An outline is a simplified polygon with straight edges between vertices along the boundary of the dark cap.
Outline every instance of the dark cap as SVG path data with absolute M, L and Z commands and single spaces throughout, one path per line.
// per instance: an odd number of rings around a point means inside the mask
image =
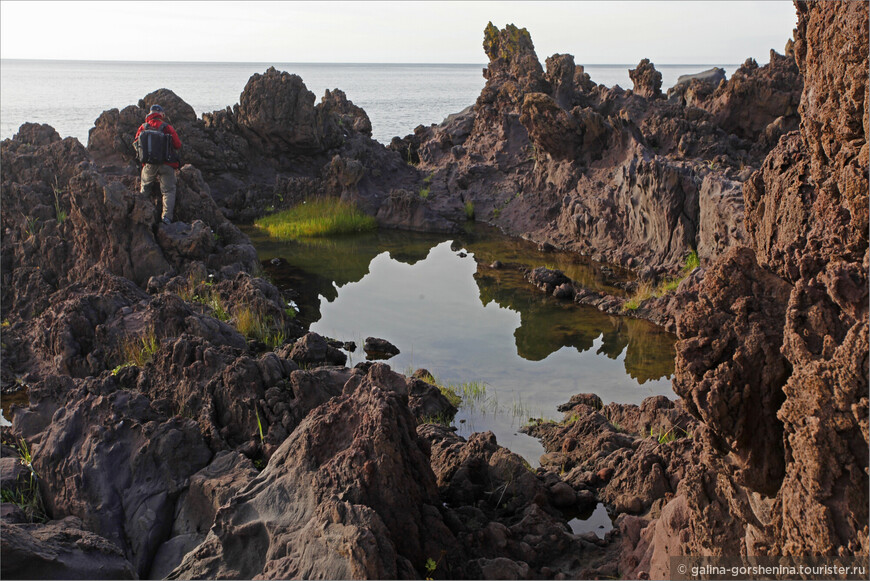
M 152 113 L 157 113 L 164 114 L 164 112 L 163 108 L 159 105 L 156 104 L 151 106 L 150 111 Z

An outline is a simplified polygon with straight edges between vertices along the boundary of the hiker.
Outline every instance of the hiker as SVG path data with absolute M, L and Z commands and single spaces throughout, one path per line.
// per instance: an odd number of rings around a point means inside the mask
M 162 222 L 167 225 L 172 223 L 176 196 L 176 177 L 175 172 L 179 167 L 179 158 L 177 153 L 182 144 L 174 128 L 166 122 L 163 108 L 156 104 L 151 107 L 145 122 L 139 128 L 134 139 L 134 145 L 139 155 L 139 160 L 143 165 L 141 172 L 141 193 L 147 193 L 147 188 L 158 180 L 163 201 Z

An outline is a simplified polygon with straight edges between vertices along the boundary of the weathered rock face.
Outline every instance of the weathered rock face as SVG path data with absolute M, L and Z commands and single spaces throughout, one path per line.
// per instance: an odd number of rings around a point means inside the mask
M 473 203 L 475 219 L 493 222 L 510 233 L 587 254 L 595 258 L 633 268 L 646 267 L 674 270 L 692 248 L 707 262 L 745 239 L 741 185 L 747 177 L 783 132 L 795 127 L 800 78 L 792 58 L 774 54 L 766 67 L 744 67 L 733 81 L 692 80 L 710 85 L 709 91 L 689 104 L 684 98 L 661 99 L 661 75 L 647 59 L 629 72 L 636 84 L 633 92 L 596 85 L 570 55 L 552 55 L 542 71 L 528 32 L 511 25 L 500 31 L 490 23 L 484 32 L 484 49 L 491 62 L 484 72 L 487 82 L 473 109 L 427 128 L 420 127 L 411 135 L 390 145 L 433 176 L 429 203 L 449 217 L 454 202 Z M 748 105 L 753 99 L 766 100 L 763 106 Z M 752 118 L 740 116 L 744 110 L 754 111 Z
M 634 92 L 639 95 L 644 97 L 651 98 L 661 96 L 662 76 L 660 72 L 656 71 L 654 66 L 648 59 L 644 59 L 638 64 L 637 68 L 629 70 L 629 75 L 634 85 Z
M 138 192 L 137 184 L 110 166 L 98 167 L 75 139 L 59 140 L 51 128 L 25 125 L 17 137 L 0 145 L 3 168 L 2 314 L 4 321 L 3 393 L 11 381 L 26 384 L 31 405 L 13 412 L 13 432 L 31 445 L 39 490 L 50 519 L 77 518 L 73 524 L 22 525 L 4 517 L 4 534 L 15 546 L 4 545 L 4 576 L 119 577 L 145 576 L 172 526 L 176 505 L 192 474 L 207 465 L 215 451 L 234 446 L 254 458 L 272 451 L 281 440 L 281 412 L 265 405 L 268 390 L 296 370 L 296 365 L 273 354 L 255 358 L 265 347 L 249 341 L 236 329 L 242 307 L 258 312 L 288 341 L 301 334 L 284 313 L 285 302 L 275 286 L 247 274 L 259 265 L 249 240 L 219 212 L 199 171 L 188 165 L 179 171 L 176 217 L 183 222 L 158 226 L 159 212 L 147 195 Z M 253 445 L 258 426 L 256 406 L 260 404 L 270 440 Z M 255 360 L 254 373 L 225 373 L 226 367 L 247 370 Z M 17 558 L 30 550 L 34 558 Z
M 335 398 L 313 411 L 275 453 L 265 471 L 220 510 L 204 543 L 187 556 L 169 578 L 208 577 L 252 578 L 257 575 L 283 578 L 319 576 L 326 578 L 417 578 L 428 556 L 457 551 L 454 538 L 440 517 L 437 491 L 425 448 L 415 435 L 416 422 L 401 401 L 406 395 L 364 381 L 342 396 Z
M 179 225 L 155 227 L 159 210 L 148 195 L 140 193 L 127 182 L 97 169 L 84 148 L 73 138 L 37 146 L 17 138 L 5 141 L 2 148 L 4 204 L 4 278 L 22 270 L 40 267 L 38 275 L 46 284 L 55 289 L 83 278 L 97 266 L 144 286 L 150 277 L 172 272 L 184 274 L 183 269 L 193 261 L 204 263 L 211 269 L 251 270 L 257 257 L 246 237 L 219 212 L 199 172 L 187 165 L 179 173 L 175 218 L 192 226 L 188 230 Z M 11 305 L 28 298 L 4 295 L 4 304 Z M 3 284 L 4 293 L 22 286 Z
M 371 137 L 372 133 L 372 127 L 370 119 L 365 111 L 348 100 L 345 93 L 338 89 L 331 90 L 327 90 L 319 106 L 325 115 L 334 112 L 338 117 L 338 122 L 341 127 L 349 127 L 352 131 L 366 136 Z
M 700 418 L 722 439 L 720 452 L 732 451 L 739 467 L 739 476 L 748 487 L 771 496 L 781 484 L 785 460 L 782 445 L 782 425 L 775 415 L 783 400 L 782 387 L 791 367 L 780 353 L 786 306 L 791 286 L 757 266 L 750 249 L 740 248 L 729 252 L 707 271 L 696 303 L 689 305 L 678 324 L 678 336 L 684 338 L 678 345 L 677 359 L 686 363 L 677 369 L 674 388 L 687 404 L 687 409 Z
M 771 49 L 769 63 L 762 68 L 752 59 L 748 59 L 734 74 L 727 83 L 719 85 L 707 102 L 702 102 L 697 105 L 711 112 L 720 126 L 736 136 L 751 140 L 761 140 L 768 148 L 775 145 L 780 135 L 796 128 L 798 120 L 797 111 L 800 98 L 798 71 L 793 57 L 780 55 Z M 791 91 L 783 91 L 783 87 L 792 87 Z
M 34 448 L 34 468 L 41 476 L 49 513 L 58 518 L 68 515 L 76 516 L 84 523 L 86 530 L 93 530 L 121 548 L 140 576 L 146 573 L 156 549 L 171 524 L 166 518 L 172 514 L 172 505 L 191 474 L 206 464 L 211 456 L 194 422 L 177 418 L 169 418 L 157 411 L 145 396 L 114 390 L 114 381 L 110 378 L 105 382 L 92 381 L 74 386 L 72 381 L 50 381 L 42 388 L 43 394 L 33 393 L 40 402 L 40 409 L 16 415 L 17 431 L 28 441 L 40 440 Z M 50 406 L 58 410 L 49 415 Z
M 490 22 L 484 30 L 483 48 L 490 62 L 484 74 L 487 79 L 492 79 L 500 77 L 516 79 L 521 83 L 520 89 L 524 92 L 536 92 L 544 89 L 543 70 L 536 56 L 530 34 L 525 28 L 521 29 L 512 24 L 507 25 L 504 29 L 500 30 Z
M 844 548 L 850 553 L 867 554 L 870 547 L 867 522 L 868 460 L 868 298 L 868 127 L 868 7 L 862 4 L 828 5 L 798 5 L 799 15 L 795 54 L 808 88 L 801 97 L 801 136 L 809 161 L 812 198 L 802 200 L 810 209 L 811 220 L 805 225 L 806 246 L 800 254 L 800 276 L 790 297 L 782 351 L 795 370 L 783 389 L 786 400 L 777 415 L 785 425 L 787 455 L 795 461 L 786 466 L 786 477 L 778 497 L 781 503 L 780 538 L 784 552 L 795 554 Z M 830 466 L 832 454 L 839 462 Z
M 648 398 L 639 406 L 613 403 L 606 406 L 594 394 L 579 394 L 558 409 L 566 413 L 562 423 L 540 422 L 523 429 L 529 434 L 539 438 L 547 451 L 541 460 L 543 470 L 564 474 L 564 481 L 578 493 L 578 501 L 593 504 L 599 500 L 607 503 L 615 513 L 641 514 L 659 508 L 672 498 L 697 453 L 693 451 L 694 441 L 688 437 L 695 429 L 695 422 L 681 407 L 663 397 Z
M 708 499 L 700 503 L 691 487 L 681 488 L 668 521 L 662 517 L 650 538 L 651 553 L 694 554 L 698 551 L 805 555 L 864 554 L 868 553 L 868 331 L 867 312 L 868 282 L 867 182 L 868 160 L 868 9 L 865 3 L 796 3 L 799 17 L 793 52 L 806 85 L 800 101 L 800 131 L 785 135 L 745 186 L 746 220 L 751 248 L 729 252 L 707 272 L 698 299 L 679 322 L 676 389 L 709 430 L 703 440 L 711 465 L 730 465 L 730 475 L 708 490 Z M 664 557 L 654 561 L 649 575 L 668 575 Z M 693 533 L 681 539 L 675 526 L 681 524 Z M 710 521 L 710 501 L 723 518 Z M 751 511 L 740 498 L 755 497 Z
M 239 104 L 234 116 L 237 123 L 249 140 L 266 153 L 300 152 L 305 153 L 318 153 L 341 145 L 342 135 L 334 117 L 320 115 L 320 111 L 314 106 L 315 96 L 305 86 L 300 76 L 278 71 L 272 66 L 263 75 L 256 74 L 251 77 L 240 97 Z
M 103 538 L 84 529 L 81 520 L 74 517 L 67 518 L 44 525 L 23 525 L 9 526 L 4 521 L 0 541 L 3 558 L 0 568 L 5 579 L 137 579 L 137 575 L 121 551 L 115 545 Z

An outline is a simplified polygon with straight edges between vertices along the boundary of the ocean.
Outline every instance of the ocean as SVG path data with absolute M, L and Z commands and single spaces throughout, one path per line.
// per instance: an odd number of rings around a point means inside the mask
M 319 102 L 326 89 L 342 89 L 353 103 L 363 108 L 371 119 L 375 139 L 387 145 L 393 137 L 411 134 L 416 126 L 436 123 L 474 103 L 485 83 L 482 73 L 485 64 L 331 64 L 309 63 L 187 63 L 5 60 L 0 60 L 0 139 L 11 138 L 24 122 L 48 123 L 63 137 L 72 136 L 87 144 L 88 132 L 102 111 L 136 104 L 147 94 L 160 88 L 168 88 L 193 107 L 198 115 L 235 105 L 249 78 L 271 66 L 300 76 Z M 637 65 L 584 65 L 595 83 L 632 88 L 627 70 Z M 717 66 L 724 68 L 729 78 L 739 65 L 655 65 L 663 76 L 663 90 L 673 86 L 680 75 L 696 73 Z

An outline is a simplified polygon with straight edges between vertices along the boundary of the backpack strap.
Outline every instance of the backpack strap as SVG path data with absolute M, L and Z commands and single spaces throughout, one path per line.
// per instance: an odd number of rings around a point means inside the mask
M 163 133 L 165 133 L 165 127 L 169 124 L 165 122 L 162 122 L 158 130 Z

